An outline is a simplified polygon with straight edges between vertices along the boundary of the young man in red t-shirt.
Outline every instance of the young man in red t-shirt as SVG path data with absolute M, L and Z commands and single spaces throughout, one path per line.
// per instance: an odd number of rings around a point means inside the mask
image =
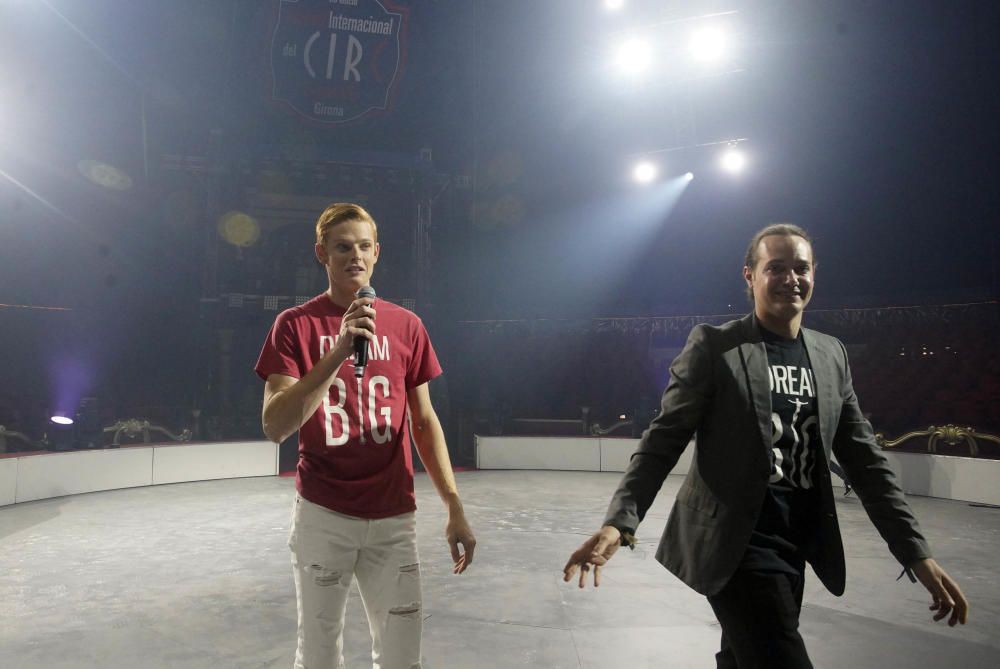
M 420 576 L 415 529 L 415 501 L 409 436 L 412 431 L 416 449 L 449 514 L 446 530 L 456 573 L 463 573 L 472 561 L 475 543 L 458 494 L 441 426 L 431 403 L 427 383 L 442 372 L 424 326 L 414 313 L 380 299 L 354 297 L 360 288 L 368 285 L 379 254 L 376 224 L 368 212 L 355 204 L 331 204 L 317 220 L 315 254 L 329 276 L 329 290 L 302 305 L 282 312 L 271 328 L 254 371 L 266 381 L 263 405 L 263 429 L 268 438 L 279 443 L 298 430 L 299 446 L 295 501 L 290 539 L 298 605 L 298 643 L 294 667 L 343 667 L 342 638 L 346 600 L 352 579 L 356 576 L 372 634 L 374 666 L 379 669 L 411 668 L 419 665 L 422 621 Z M 368 360 L 362 377 L 356 378 L 353 364 L 354 340 L 360 336 L 368 341 Z

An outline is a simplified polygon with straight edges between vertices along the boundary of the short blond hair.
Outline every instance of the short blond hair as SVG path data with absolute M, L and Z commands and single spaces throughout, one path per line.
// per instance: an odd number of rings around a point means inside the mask
M 316 240 L 318 245 L 325 246 L 327 234 L 331 228 L 343 222 L 359 220 L 370 224 L 374 234 L 374 241 L 378 242 L 378 233 L 377 226 L 372 216 L 362 206 L 352 203 L 332 203 L 320 215 L 316 224 Z

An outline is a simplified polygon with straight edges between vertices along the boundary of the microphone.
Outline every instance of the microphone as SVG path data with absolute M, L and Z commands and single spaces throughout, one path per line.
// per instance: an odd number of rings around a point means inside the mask
M 363 336 L 355 336 L 353 341 L 354 351 L 354 371 L 357 378 L 363 377 L 368 359 L 369 339 Z M 356 298 L 375 298 L 376 294 L 374 290 L 371 286 L 362 286 L 356 293 Z

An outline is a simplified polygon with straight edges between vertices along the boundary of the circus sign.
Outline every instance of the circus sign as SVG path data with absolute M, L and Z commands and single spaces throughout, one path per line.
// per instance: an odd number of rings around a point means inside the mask
M 296 113 L 318 122 L 333 124 L 356 120 L 374 111 L 388 109 L 393 86 L 398 82 L 405 53 L 406 10 L 394 6 L 387 0 L 278 0 L 278 15 L 272 39 L 271 60 L 273 75 L 273 99 L 288 104 Z

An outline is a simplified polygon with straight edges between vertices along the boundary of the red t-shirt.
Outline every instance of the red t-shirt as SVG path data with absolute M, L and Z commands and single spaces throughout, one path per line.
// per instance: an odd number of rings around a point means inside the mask
M 339 369 L 326 399 L 300 429 L 296 488 L 305 499 L 341 513 L 364 518 L 383 518 L 410 512 L 416 508 L 413 484 L 413 472 L 407 416 L 407 391 L 441 374 L 441 368 L 423 324 L 415 314 L 399 306 L 380 299 L 376 301 L 376 340 L 369 345 L 369 356 L 360 391 L 351 356 Z M 301 379 L 336 342 L 344 310 L 323 294 L 279 314 L 267 337 L 254 371 L 263 379 L 274 373 Z

